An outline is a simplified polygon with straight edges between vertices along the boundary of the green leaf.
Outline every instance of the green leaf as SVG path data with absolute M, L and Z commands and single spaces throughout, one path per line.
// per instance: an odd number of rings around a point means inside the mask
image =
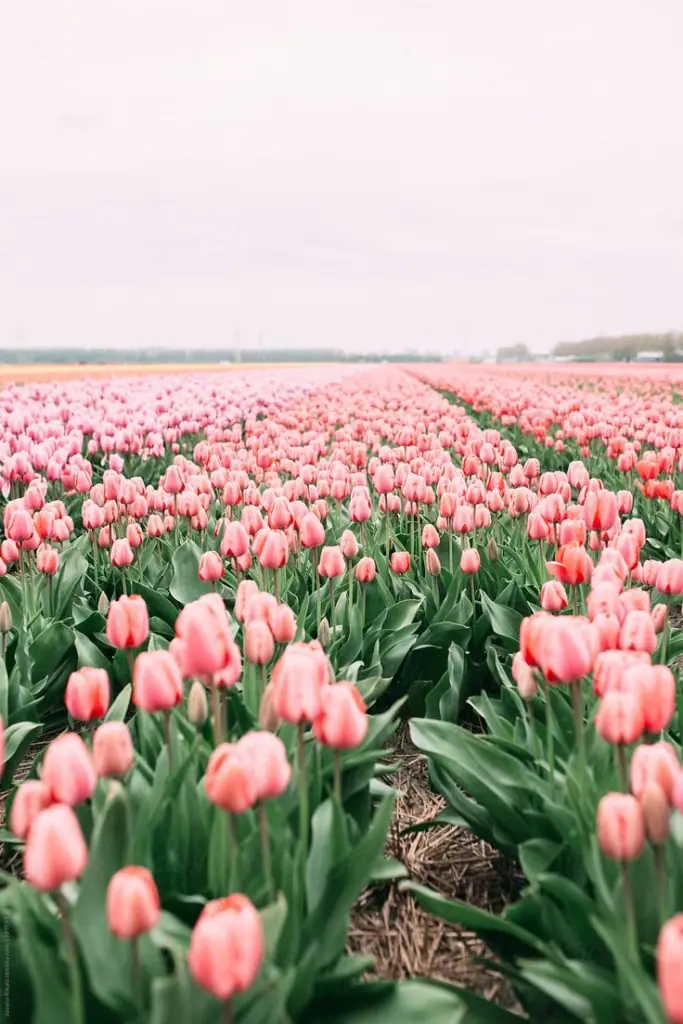
M 198 574 L 199 567 L 202 551 L 194 541 L 187 540 L 174 550 L 172 559 L 173 577 L 170 589 L 171 596 L 183 606 L 212 591 L 211 584 L 200 580 Z
M 51 675 L 63 660 L 74 643 L 74 630 L 60 622 L 53 622 L 44 630 L 37 637 L 30 645 L 30 654 L 33 661 L 33 666 L 31 672 L 31 679 L 35 683 L 47 676 Z
M 382 627 L 383 631 L 396 631 L 413 622 L 415 617 L 423 604 L 423 600 L 417 600 L 412 599 L 395 602 L 387 611 Z
M 4 725 L 7 726 L 9 722 L 10 691 L 8 675 L 4 658 L 0 658 L 0 716 Z
M 21 762 L 27 749 L 42 731 L 42 725 L 28 722 L 20 722 L 5 729 L 5 757 L 0 786 L 4 789 L 9 789 L 13 779 L 14 772 Z
M 532 838 L 521 844 L 519 848 L 519 857 L 521 866 L 525 875 L 532 883 L 536 881 L 539 875 L 545 873 L 555 860 L 561 849 L 560 844 L 547 839 L 539 838 Z
M 447 721 L 454 721 L 461 712 L 463 704 L 463 686 L 465 679 L 465 655 L 463 649 L 453 642 L 449 647 L 447 672 L 448 680 L 448 691 L 444 693 L 439 702 L 439 710 L 442 718 Z
M 75 1007 L 67 974 L 53 944 L 46 941 L 46 936 L 38 930 L 34 914 L 35 906 L 41 910 L 41 924 L 53 927 L 54 925 L 46 911 L 38 903 L 39 898 L 29 887 L 22 887 L 17 893 L 19 913 L 19 939 L 22 952 L 22 958 L 30 973 L 34 996 L 32 1024 L 71 1024 L 75 1018 Z
M 324 891 L 313 914 L 309 915 L 306 925 L 307 943 L 313 947 L 313 961 L 318 968 L 329 965 L 343 950 L 344 935 L 339 921 L 346 922 L 353 903 L 366 885 L 373 868 L 384 848 L 393 811 L 393 798 L 388 797 L 380 805 L 367 832 L 344 859 L 336 863 L 325 879 Z
M 482 590 L 480 596 L 483 609 L 489 619 L 492 628 L 495 634 L 518 642 L 520 627 L 523 616 L 513 608 L 502 606 L 491 600 Z
M 70 616 L 72 601 L 78 585 L 84 581 L 86 577 L 88 566 L 87 560 L 76 546 L 72 546 L 60 555 L 60 566 L 54 581 L 54 619 L 63 619 Z
M 178 614 L 178 610 L 170 600 L 154 589 L 136 581 L 132 588 L 135 593 L 143 597 L 147 606 L 149 618 L 158 618 L 165 622 L 169 626 L 173 627 Z
M 480 934 L 498 934 L 507 936 L 543 955 L 548 955 L 548 948 L 534 934 L 496 915 L 459 900 L 447 898 L 421 885 L 411 882 L 403 882 L 400 887 L 402 891 L 410 891 L 421 905 L 431 913 L 448 922 L 462 925 Z
M 105 721 L 124 721 L 127 714 L 130 703 L 132 688 L 132 684 L 126 684 L 111 705 L 105 716 Z
M 429 981 L 417 980 L 408 980 L 398 983 L 375 982 L 370 984 L 351 986 L 342 994 L 332 994 L 328 1000 L 320 1000 L 306 1016 L 306 1024 L 415 1024 L 422 1021 L 432 1024 L 462 1024 L 467 1018 L 467 1011 L 457 988 Z M 480 1017 L 481 1024 L 488 1018 Z M 491 1017 L 494 1022 L 502 1018 Z M 472 1017 L 472 1024 L 475 1024 L 476 1018 Z
M 309 913 L 314 913 L 324 895 L 327 879 L 334 865 L 346 856 L 348 847 L 344 817 L 336 800 L 329 798 L 321 803 L 316 809 L 311 820 L 311 845 L 306 867 L 306 885 Z
M 107 888 L 112 875 L 126 864 L 129 850 L 130 825 L 126 794 L 121 792 L 106 801 L 101 815 L 96 824 L 91 842 L 87 867 L 81 882 L 78 899 L 72 914 L 72 922 L 88 975 L 90 986 L 97 997 L 109 1007 L 122 1013 L 134 1006 L 131 971 L 131 953 L 129 943 L 116 938 L 109 929 L 106 911 Z
M 78 660 L 78 668 L 86 666 L 90 666 L 103 669 L 109 671 L 111 667 L 110 662 L 102 652 L 92 641 L 77 630 L 75 632 L 75 642 Z

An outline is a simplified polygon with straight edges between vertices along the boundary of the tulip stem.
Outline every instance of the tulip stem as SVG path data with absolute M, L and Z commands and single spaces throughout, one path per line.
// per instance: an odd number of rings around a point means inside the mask
M 130 680 L 132 684 L 134 677 L 134 671 L 135 657 L 132 649 L 127 647 L 127 658 L 130 675 Z
M 349 610 L 353 607 L 353 573 L 351 559 L 348 559 L 347 564 L 347 569 L 349 581 L 348 590 L 348 598 Z
M 670 620 L 671 595 L 667 595 L 666 606 L 667 612 L 664 624 L 662 639 L 660 663 L 665 666 L 667 662 L 667 653 L 668 639 Z
M 576 616 L 578 615 L 578 606 L 577 589 L 576 585 L 572 587 L 572 597 L 573 615 Z
M 471 598 L 473 610 L 473 613 L 476 614 L 476 602 L 475 583 L 474 574 L 470 574 L 470 580 Z
M 661 844 L 655 844 L 653 847 L 653 858 L 661 920 L 662 925 L 666 922 L 669 916 L 667 892 L 667 881 L 665 859 L 665 846 Z
M 623 792 L 628 793 L 629 791 L 629 782 L 625 748 L 623 744 L 619 743 L 615 747 L 616 756 L 618 764 L 621 784 Z
M 226 812 L 227 839 L 228 849 L 228 867 L 227 890 L 228 894 L 237 890 L 238 884 L 238 864 L 237 860 L 238 854 L 238 848 L 234 818 L 230 812 Z
M 577 746 L 578 757 L 581 774 L 585 774 L 586 763 L 585 752 L 585 742 L 583 712 L 583 702 L 580 682 L 574 682 L 571 685 L 572 707 L 573 706 L 575 729 L 575 738 Z
M 550 694 L 551 692 L 549 687 L 544 678 L 541 683 L 544 695 L 546 708 L 546 752 L 548 764 L 551 799 L 554 794 L 554 744 L 553 719 Z
M 223 742 L 224 737 L 221 708 L 220 689 L 215 685 L 211 687 L 211 695 L 213 718 L 213 726 L 214 742 L 216 746 Z
M 279 590 L 278 573 L 278 569 L 274 567 L 273 572 L 273 589 L 275 598 L 279 603 Z
M 334 638 L 336 623 L 336 612 L 333 577 L 328 578 L 331 614 L 331 622 L 332 638 Z
M 260 835 L 261 855 L 266 884 L 268 902 L 273 902 L 275 897 L 273 880 L 267 816 L 264 802 L 258 802 L 257 811 Z
M 308 800 L 308 783 L 306 761 L 305 726 L 301 721 L 298 725 L 297 748 L 299 776 L 299 836 L 302 852 L 302 874 L 305 885 L 305 879 L 307 856 L 309 819 Z
M 168 756 L 169 774 L 173 771 L 173 746 L 172 739 L 171 716 L 170 710 L 166 709 L 164 712 L 164 722 L 166 742 L 168 749 Z
M 82 979 L 79 966 L 77 946 L 69 917 L 69 909 L 65 898 L 61 891 L 57 891 L 54 895 L 61 915 L 68 961 L 73 1002 L 73 1013 L 71 1019 L 74 1024 L 85 1024 L 85 1018 Z
M 632 894 L 632 890 L 629 866 L 627 861 L 621 861 L 621 867 L 625 908 L 626 912 L 627 934 L 630 947 L 635 958 L 638 958 L 638 950 L 636 924 Z
M 342 807 L 341 762 L 341 757 L 339 749 L 334 749 L 333 754 L 333 766 L 334 794 L 335 798 L 340 808 Z
M 143 982 L 141 970 L 138 939 L 136 935 L 131 941 L 131 961 L 133 984 L 134 994 L 141 1018 L 144 1014 L 144 995 Z
M 389 570 L 390 552 L 391 547 L 390 528 L 390 517 L 388 508 L 385 507 L 385 531 L 386 537 L 385 541 L 387 566 L 387 574 Z
M 321 618 L 321 591 L 319 571 L 318 560 L 318 552 L 316 547 L 311 548 L 313 560 L 316 585 L 317 613 L 317 630 L 316 635 L 319 630 Z
M 224 1024 L 232 1024 L 232 1016 L 230 1000 L 228 999 L 225 1003 L 224 1020 Z

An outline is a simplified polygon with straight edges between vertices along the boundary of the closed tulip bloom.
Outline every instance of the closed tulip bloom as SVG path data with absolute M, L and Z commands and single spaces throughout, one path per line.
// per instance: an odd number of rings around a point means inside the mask
M 368 583 L 374 581 L 376 574 L 376 566 L 373 558 L 367 556 L 360 559 L 355 569 L 355 573 L 357 580 L 361 583 Z
M 476 574 L 480 569 L 481 563 L 478 551 L 474 548 L 465 548 L 461 554 L 460 565 L 461 571 L 466 574 Z
M 359 548 L 358 542 L 355 536 L 351 530 L 345 530 L 343 533 L 339 544 L 343 557 L 348 560 L 355 558 L 358 554 Z
M 600 647 L 598 635 L 588 620 L 580 617 L 561 616 L 557 617 L 549 616 L 541 630 L 537 656 L 539 665 L 548 683 L 566 683 L 577 682 L 591 672 Z
M 216 594 L 206 594 L 196 601 L 189 603 L 180 613 L 176 621 L 176 635 L 185 642 L 184 667 L 186 675 L 207 677 L 223 668 L 226 664 L 232 652 L 233 638 L 228 614 L 220 596 Z
M 670 810 L 668 798 L 663 789 L 655 782 L 648 782 L 640 798 L 640 802 L 643 812 L 646 836 L 651 843 L 656 846 L 663 845 L 668 840 L 670 832 Z
M 220 547 L 221 554 L 225 557 L 237 558 L 241 557 L 249 551 L 249 535 L 245 526 L 240 522 L 232 521 L 230 522 L 225 522 Z M 256 509 L 255 513 L 260 519 L 260 515 Z
M 106 635 L 110 643 L 119 649 L 136 648 L 142 645 L 149 635 L 149 623 L 147 606 L 143 598 L 138 595 L 124 596 L 111 603 L 107 617 Z
M 422 532 L 422 544 L 423 548 L 433 548 L 438 547 L 440 541 L 438 533 L 434 526 L 430 523 L 426 523 Z
M 322 648 L 314 648 L 308 644 L 292 644 L 286 650 L 275 666 L 272 677 L 273 687 L 273 708 L 277 717 L 294 725 L 305 721 L 312 722 L 317 716 L 320 709 L 320 692 L 329 679 L 329 664 Z
M 245 625 L 244 638 L 244 648 L 245 658 L 252 664 L 265 665 L 272 659 L 274 652 L 274 637 L 267 622 L 260 620 L 255 620 Z
M 52 803 L 51 792 L 43 780 L 28 780 L 20 784 L 15 793 L 11 809 L 9 822 L 12 833 L 21 839 L 25 840 L 36 817 Z
M 595 720 L 595 726 L 598 733 L 610 743 L 623 745 L 633 743 L 641 737 L 644 730 L 645 723 L 642 700 L 639 695 L 631 692 L 622 692 L 615 690 L 609 690 L 605 695 L 598 710 Z
M 358 746 L 364 740 L 368 727 L 368 722 L 364 702 L 353 683 L 342 681 L 322 688 L 320 692 L 320 710 L 313 723 L 313 732 L 319 742 L 334 749 L 346 749 Z
M 390 566 L 392 571 L 396 574 L 403 574 L 410 571 L 410 565 L 411 561 L 409 552 L 392 552 L 390 559 Z
M 612 582 L 604 581 L 592 585 L 591 590 L 586 601 L 588 616 L 592 621 L 598 615 L 616 615 L 620 606 L 619 601 L 620 595 L 619 590 Z
M 150 713 L 169 710 L 181 702 L 183 695 L 183 684 L 180 666 L 170 651 L 159 650 L 144 652 L 137 656 L 134 667 L 133 680 L 133 703 L 138 707 Z
M 286 565 L 289 555 L 289 548 L 287 536 L 284 532 L 277 530 L 269 530 L 264 541 L 263 546 L 258 554 L 259 563 L 265 568 L 272 569 L 279 569 Z
M 679 595 L 683 594 L 683 560 L 679 559 L 670 559 L 660 565 L 656 578 L 656 589 L 661 593 L 669 595 Z
M 617 615 L 597 615 L 592 621 L 593 626 L 599 637 L 601 651 L 618 649 L 620 630 L 620 623 Z
M 553 618 L 548 613 L 541 611 L 524 618 L 520 626 L 520 653 L 525 661 L 533 667 L 538 667 L 538 661 L 543 633 L 547 622 Z
M 303 548 L 316 548 L 324 545 L 325 539 L 325 529 L 319 518 L 313 513 L 308 513 L 302 518 L 299 530 L 300 541 Z
M 20 545 L 32 538 L 34 531 L 34 524 L 30 513 L 27 508 L 15 507 L 10 509 L 8 505 L 9 514 L 5 513 L 5 530 L 8 538 Z
M 599 654 L 595 663 L 593 677 L 593 688 L 596 696 L 601 697 L 610 689 L 622 689 L 623 681 L 626 671 L 634 665 L 650 665 L 650 656 L 643 652 L 638 652 L 615 650 L 608 650 Z
M 618 513 L 622 515 L 628 515 L 632 511 L 633 505 L 633 492 L 626 490 L 622 490 L 617 492 Z
M 205 686 L 199 680 L 195 680 L 190 688 L 187 705 L 187 712 L 189 721 L 197 728 L 201 730 L 208 717 L 208 704 Z
M 297 623 L 294 613 L 288 605 L 281 603 L 278 607 L 268 614 L 268 622 L 273 638 L 275 642 L 284 644 L 292 641 L 296 635 Z
M 671 1024 L 683 1024 L 683 972 L 681 968 L 683 961 L 683 914 L 677 914 L 664 925 L 660 932 L 656 950 L 657 978 L 662 1003 L 667 1020 Z
M 131 940 L 152 930 L 158 922 L 160 915 L 160 903 L 158 891 L 152 875 L 146 868 L 130 865 L 116 872 L 111 878 L 107 887 L 106 904 L 107 921 L 110 931 L 119 939 Z
M 112 566 L 119 568 L 123 568 L 132 564 L 134 560 L 134 554 L 129 541 L 125 538 L 119 538 L 112 543 L 110 558 Z
M 80 670 L 72 673 L 68 680 L 65 692 L 65 703 L 71 717 L 83 721 L 89 721 L 101 718 L 105 715 L 109 705 L 110 689 L 108 674 L 106 670 L 92 667 L 85 667 Z
M 255 779 L 251 764 L 246 756 L 241 754 L 236 744 L 222 743 L 214 749 L 209 759 L 205 779 L 206 792 L 210 801 L 225 811 L 232 813 L 241 813 L 253 807 L 257 800 Z
M 320 551 L 319 570 L 320 576 L 324 578 L 337 578 L 343 575 L 345 571 L 345 564 L 343 554 L 339 546 L 326 546 Z
M 519 693 L 522 698 L 527 701 L 532 699 L 536 696 L 538 689 L 532 666 L 525 660 L 521 652 L 519 651 L 514 655 L 512 663 L 512 675 L 514 680 L 517 684 Z
M 547 612 L 559 612 L 568 607 L 568 598 L 564 587 L 558 580 L 551 580 L 542 585 L 540 597 L 542 609 Z
M 649 612 L 636 610 L 628 613 L 622 624 L 619 637 L 619 647 L 623 650 L 631 650 L 642 651 L 652 654 L 657 648 L 657 639 L 653 623 Z
M 593 569 L 593 564 L 589 555 L 584 547 L 572 545 L 559 548 L 555 561 L 547 562 L 546 566 L 551 575 L 565 585 L 575 586 L 586 582 L 590 579 Z
M 215 582 L 224 576 L 224 567 L 220 555 L 215 551 L 211 550 L 203 553 L 200 559 L 198 570 L 199 579 L 205 582 Z
M 658 634 L 663 631 L 668 618 L 668 610 L 666 604 L 657 604 L 652 610 L 651 615 L 654 631 Z
M 56 549 L 43 544 L 41 544 L 37 551 L 37 570 L 45 575 L 54 576 L 58 570 L 59 566 L 59 554 Z
M 156 514 L 154 514 L 149 516 L 147 527 L 148 536 L 153 539 L 157 539 L 165 535 L 166 531 L 166 527 L 163 518 Z
M 280 738 L 267 731 L 252 731 L 241 737 L 237 744 L 240 754 L 251 766 L 252 780 L 257 801 L 273 798 L 282 794 L 287 788 L 291 779 L 292 769 L 287 757 L 286 747 Z
M 637 859 L 643 851 L 645 844 L 645 824 L 642 809 L 637 799 L 629 794 L 609 793 L 599 801 L 597 812 L 597 832 L 599 845 L 604 854 L 611 859 L 623 862 Z
M 217 1000 L 226 1001 L 234 994 L 245 990 L 253 983 L 259 971 L 263 957 L 264 943 L 262 922 L 258 912 L 248 898 L 241 894 L 233 894 L 225 898 L 209 902 L 204 908 L 193 929 L 188 957 L 189 969 L 195 982 L 214 996 Z
M 539 512 L 530 512 L 527 524 L 527 534 L 529 539 L 538 541 L 547 539 L 549 535 L 550 529 L 549 525 Z
M 432 548 L 428 548 L 425 555 L 425 569 L 427 574 L 433 576 L 439 575 L 441 571 L 441 563 L 436 551 Z
M 607 532 L 613 527 L 618 517 L 618 507 L 617 496 L 612 492 L 604 489 L 600 491 L 587 492 L 584 503 L 584 515 L 586 523 L 588 529 L 600 532 Z
M 90 754 L 82 738 L 74 733 L 66 733 L 56 738 L 48 747 L 43 760 L 42 769 L 42 780 L 48 788 L 53 802 L 75 805 L 89 798 L 94 790 L 97 778 Z
M 622 623 L 628 613 L 632 611 L 643 611 L 650 614 L 651 610 L 650 605 L 650 594 L 645 590 L 636 587 L 623 591 L 619 596 L 617 612 Z
M 625 692 L 631 692 L 640 695 L 644 716 L 644 727 L 646 731 L 653 734 L 667 728 L 673 717 L 676 704 L 676 682 L 671 670 L 666 665 L 636 665 L 628 668 L 624 674 L 620 688 Z
M 242 580 L 237 587 L 234 610 L 235 617 L 239 623 L 244 621 L 246 610 L 251 599 L 259 593 L 258 585 L 252 580 Z
M 87 865 L 88 851 L 77 817 L 71 807 L 59 802 L 43 810 L 36 817 L 29 830 L 24 855 L 24 873 L 27 881 L 37 889 L 46 892 L 56 890 L 66 883 L 74 881 L 81 876 Z
M 672 799 L 674 787 L 680 770 L 676 751 L 670 743 L 663 741 L 652 744 L 641 744 L 634 750 L 630 765 L 630 781 L 631 791 L 636 797 L 640 798 L 648 784 L 655 783 L 665 792 L 668 801 Z
M 130 730 L 124 722 L 116 721 L 105 722 L 96 729 L 93 738 L 93 761 L 95 770 L 100 777 L 118 777 L 126 775 L 133 765 L 135 755 Z

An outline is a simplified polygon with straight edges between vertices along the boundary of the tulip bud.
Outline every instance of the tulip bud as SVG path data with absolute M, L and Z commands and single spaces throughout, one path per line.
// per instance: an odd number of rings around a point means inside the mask
M 650 782 L 645 788 L 640 799 L 645 825 L 646 836 L 653 845 L 662 845 L 668 840 L 670 829 L 670 811 L 667 797 L 662 787 L 657 782 Z
M 106 594 L 102 592 L 98 601 L 97 609 L 100 615 L 106 618 L 109 610 L 110 604 L 109 600 Z
M 329 623 L 326 617 L 322 617 L 318 630 L 318 635 L 317 637 L 321 645 L 325 648 L 329 646 L 331 634 Z
M 487 550 L 489 560 L 493 562 L 499 560 L 499 551 L 497 543 L 493 535 L 489 540 Z
M 11 630 L 13 623 L 11 610 L 7 601 L 3 601 L 0 605 L 0 633 L 5 634 Z
M 189 721 L 198 729 L 202 728 L 208 717 L 208 705 L 205 687 L 196 679 L 190 689 L 188 698 L 187 711 Z
M 441 571 L 441 564 L 438 555 L 434 549 L 430 547 L 427 550 L 425 556 L 425 568 L 428 575 L 435 576 L 439 575 Z

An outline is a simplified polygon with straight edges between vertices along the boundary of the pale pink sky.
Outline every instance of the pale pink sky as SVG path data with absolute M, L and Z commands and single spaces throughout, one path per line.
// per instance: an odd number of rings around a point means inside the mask
M 380 350 L 407 346 L 474 352 L 519 340 L 541 349 L 560 339 L 644 329 L 683 328 L 683 142 L 680 129 L 682 9 L 680 0 L 388 0 L 251 0 L 116 0 L 24 0 L 4 5 L 0 43 L 0 344 L 218 345 L 232 342 L 238 329 L 245 344 L 318 345 Z

